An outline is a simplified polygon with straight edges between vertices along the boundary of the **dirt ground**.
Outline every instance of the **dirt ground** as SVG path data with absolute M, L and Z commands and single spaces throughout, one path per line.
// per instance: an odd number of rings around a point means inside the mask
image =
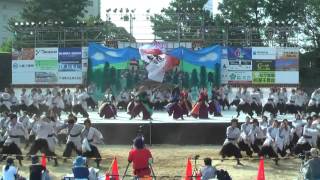
M 220 147 L 218 146 L 187 146 L 165 145 L 154 145 L 150 148 L 154 158 L 154 162 L 153 166 L 155 174 L 158 176 L 170 176 L 170 178 L 157 178 L 160 179 L 174 179 L 173 176 L 184 176 L 187 159 L 187 157 L 193 157 L 196 155 L 200 155 L 200 160 L 197 161 L 197 168 L 200 168 L 203 164 L 202 158 L 209 157 L 216 159 L 213 162 L 217 169 L 226 169 L 234 180 L 252 180 L 256 179 L 259 162 L 258 160 L 243 160 L 242 162 L 245 166 L 236 166 L 236 162 L 233 160 L 226 160 L 222 162 L 218 160 Z M 290 180 L 297 179 L 301 161 L 298 159 L 290 159 L 280 160 L 279 166 L 274 165 L 274 161 L 266 159 L 265 162 L 265 174 L 267 180 Z M 101 163 L 100 174 L 102 174 L 109 169 L 113 157 L 116 156 L 118 160 L 120 176 L 121 174 L 122 176 L 127 165 L 127 160 L 128 152 L 132 146 L 126 145 L 115 145 L 109 146 L 105 145 L 99 148 L 104 159 Z M 62 160 L 59 160 L 59 167 L 53 167 L 53 161 L 48 162 L 48 168 L 54 179 L 61 179 L 66 174 L 71 173 L 72 160 L 68 160 L 65 164 Z M 23 163 L 23 167 L 19 167 L 19 173 L 26 177 L 28 176 L 28 165 L 30 165 L 30 161 L 25 160 Z M 63 147 L 59 147 L 55 150 L 58 155 L 62 155 Z M 127 174 L 132 174 L 131 165 Z M 91 161 L 89 165 L 95 167 L 95 163 Z M 3 161 L 0 166 L 4 165 Z M 194 160 L 193 162 L 193 168 L 194 166 Z M 175 179 L 181 179 L 180 177 Z

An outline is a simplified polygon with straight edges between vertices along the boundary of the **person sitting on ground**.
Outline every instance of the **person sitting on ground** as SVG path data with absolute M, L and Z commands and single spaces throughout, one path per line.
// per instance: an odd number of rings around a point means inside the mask
M 150 176 L 151 172 L 150 168 L 149 167 L 149 163 L 150 159 L 152 162 L 152 156 L 150 150 L 145 147 L 144 140 L 142 136 L 139 136 L 134 139 L 134 147 L 130 150 L 128 159 L 129 163 L 133 162 L 134 175 L 140 178 L 142 177 L 149 176 Z
M 17 178 L 18 172 L 18 168 L 14 166 L 14 162 L 13 158 L 8 158 L 6 163 L 7 164 L 3 166 L 2 176 L 2 180 L 15 180 Z
M 216 176 L 217 169 L 216 168 L 212 166 L 212 159 L 210 158 L 205 158 L 204 160 L 204 164 L 205 166 L 201 168 L 200 172 L 201 174 L 201 180 L 207 180 L 215 178 Z
M 307 170 L 305 176 L 306 179 L 309 180 L 316 180 L 320 179 L 320 173 L 319 169 L 320 165 L 319 151 L 315 148 L 312 148 L 310 151 L 310 152 L 312 159 L 308 160 L 305 165 Z
M 77 156 L 74 162 L 73 161 L 73 166 L 72 170 L 74 175 L 75 180 L 86 179 L 90 178 L 89 177 L 89 170 L 86 164 L 86 158 L 85 158 L 81 156 Z
M 44 173 L 46 172 L 46 167 L 42 166 L 39 162 L 39 160 L 38 156 L 34 155 L 31 158 L 32 163 L 29 168 L 30 176 L 29 174 L 29 179 L 32 180 L 42 180 L 43 174 Z

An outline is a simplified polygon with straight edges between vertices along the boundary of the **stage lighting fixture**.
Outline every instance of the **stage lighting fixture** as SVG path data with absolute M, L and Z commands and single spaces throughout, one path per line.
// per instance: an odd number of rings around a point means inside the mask
M 119 12 L 122 13 L 123 13 L 123 8 L 121 8 Z
M 48 25 L 47 24 L 46 20 L 44 23 L 44 26 Z
M 126 9 L 126 13 L 129 13 L 129 9 L 127 7 Z
M 79 21 L 76 22 L 78 26 L 80 23 Z
M 117 12 L 117 8 L 116 7 L 113 11 L 115 14 Z
M 58 21 L 55 21 L 54 24 L 57 25 L 58 25 Z
M 31 24 L 29 22 L 25 22 L 25 25 L 28 26 Z
M 150 13 L 150 9 L 149 9 L 145 11 L 147 12 L 145 13 Z
M 35 24 L 35 22 L 31 22 L 31 26 L 34 26 Z
M 135 13 L 136 9 L 132 9 L 131 12 L 131 13 Z
M 20 26 L 24 26 L 24 23 L 22 22 L 20 22 Z
M 64 21 L 61 21 L 60 24 L 63 25 L 64 23 Z
M 111 8 L 110 8 L 105 11 L 108 13 L 111 11 Z
M 19 22 L 15 22 L 15 26 L 18 26 L 19 24 Z
M 42 22 L 40 21 L 39 20 L 38 25 L 42 25 Z

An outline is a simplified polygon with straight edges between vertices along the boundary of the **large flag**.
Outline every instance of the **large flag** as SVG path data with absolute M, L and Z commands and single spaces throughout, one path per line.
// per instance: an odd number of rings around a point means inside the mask
M 147 63 L 146 69 L 148 72 L 148 79 L 159 82 L 162 82 L 166 71 L 168 71 L 172 69 L 179 64 L 179 60 L 172 56 L 166 54 L 165 50 L 158 46 L 154 45 L 144 45 L 139 48 L 140 55 L 142 60 Z

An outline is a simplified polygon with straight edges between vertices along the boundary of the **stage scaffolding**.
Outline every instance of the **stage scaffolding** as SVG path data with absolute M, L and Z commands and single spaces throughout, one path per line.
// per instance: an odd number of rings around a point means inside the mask
M 235 24 L 227 23 L 223 26 L 209 25 L 204 19 L 200 18 L 194 20 L 190 17 L 189 21 L 199 21 L 197 26 L 185 27 L 182 22 L 177 22 L 175 28 L 163 29 L 163 34 L 167 34 L 169 38 L 160 38 L 156 36 L 145 38 L 137 38 L 134 40 L 127 38 L 127 36 L 107 31 L 110 23 L 101 21 L 89 23 L 81 22 L 77 22 L 75 26 L 71 27 L 67 27 L 61 22 L 27 23 L 16 23 L 14 30 L 15 41 L 13 47 L 17 48 L 22 47 L 72 47 L 87 46 L 89 42 L 101 42 L 113 47 L 117 48 L 116 42 L 138 42 L 142 41 L 147 42 L 159 41 L 172 42 L 190 42 L 196 45 L 192 47 L 203 47 L 208 45 L 217 44 L 225 46 L 236 46 L 249 47 L 254 46 L 279 47 L 298 47 L 302 36 L 301 29 L 295 24 L 289 24 L 275 23 L 271 26 L 266 26 L 258 28 L 240 24 Z M 140 21 L 138 16 L 131 13 L 126 15 L 119 15 L 118 19 L 115 16 L 107 15 L 107 21 L 112 22 L 123 21 L 125 28 L 129 30 L 129 34 L 134 35 L 136 31 L 141 36 L 145 30 L 151 31 L 150 15 L 141 15 Z

